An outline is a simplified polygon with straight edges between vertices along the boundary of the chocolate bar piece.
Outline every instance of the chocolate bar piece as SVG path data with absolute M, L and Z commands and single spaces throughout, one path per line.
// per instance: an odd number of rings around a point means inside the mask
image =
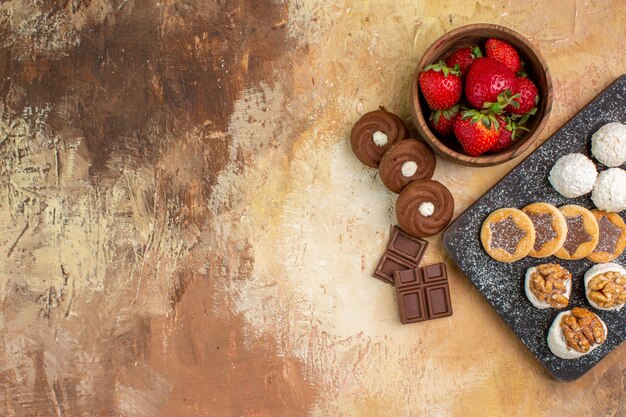
M 401 322 L 405 324 L 419 322 L 448 316 L 452 315 L 452 309 L 446 268 L 445 264 L 441 263 L 409 270 L 397 271 L 393 273 Z
M 394 226 L 391 233 L 387 248 L 380 261 L 374 274 L 375 277 L 391 284 L 394 284 L 393 272 L 410 269 L 414 269 L 418 267 L 423 257 L 428 246 L 428 241 L 408 235 L 398 227 Z
M 418 266 L 424 255 L 428 246 L 428 241 L 415 237 L 409 235 L 397 226 L 394 226 L 391 233 L 388 245 L 387 250 L 399 256 L 411 261 Z

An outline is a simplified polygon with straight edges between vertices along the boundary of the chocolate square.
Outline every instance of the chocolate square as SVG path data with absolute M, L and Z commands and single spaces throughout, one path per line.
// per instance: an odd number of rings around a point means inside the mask
M 408 270 L 400 271 L 396 274 L 394 274 L 394 285 L 397 287 L 405 287 L 412 284 L 417 285 L 421 285 L 420 270 L 418 269 L 410 269 Z
M 417 268 L 428 246 L 428 242 L 424 240 L 410 236 L 403 231 L 398 227 L 394 225 L 386 250 L 381 259 L 373 276 L 386 282 L 394 284 L 393 272 Z
M 422 273 L 423 279 L 424 284 L 429 284 L 442 281 L 447 281 L 447 271 L 444 263 L 437 264 L 426 266 L 420 269 Z
M 452 315 L 452 310 L 449 289 L 448 282 L 443 282 L 445 283 L 436 284 L 424 287 L 425 297 L 427 305 L 428 315 L 430 319 L 433 319 Z
M 405 324 L 434 319 L 452 315 L 452 310 L 446 265 L 441 263 L 410 270 L 396 271 L 393 274 L 401 322 Z
M 387 250 L 416 264 L 416 268 L 421 261 L 425 253 L 429 243 L 425 240 L 406 234 L 403 230 L 396 226 L 393 226 L 387 248 Z
M 423 296 L 423 293 L 420 288 L 415 288 L 398 292 L 398 302 L 400 313 L 400 319 L 403 324 L 413 323 L 428 320 L 426 307 Z
M 374 274 L 374 278 L 375 277 L 391 284 L 394 282 L 393 273 L 396 271 L 401 271 L 415 268 L 415 265 L 411 262 L 403 258 L 397 256 L 391 253 L 385 252 L 378 265 Z

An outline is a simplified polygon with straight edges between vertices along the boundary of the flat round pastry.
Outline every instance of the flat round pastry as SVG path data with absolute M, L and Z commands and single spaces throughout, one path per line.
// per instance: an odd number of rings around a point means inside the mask
M 558 264 L 551 263 L 547 264 L 542 264 L 528 269 L 525 275 L 525 292 L 527 297 L 532 304 L 539 309 L 554 308 L 561 309 L 567 307 L 571 293 L 572 285 L 572 276 L 570 272 Z
M 598 224 L 593 214 L 586 208 L 576 205 L 567 205 L 559 208 L 565 217 L 568 232 L 562 247 L 554 254 L 559 258 L 567 260 L 574 260 L 581 259 L 589 255 L 595 248 L 599 239 L 599 229 Z
M 620 212 L 626 209 L 626 171 L 620 168 L 610 168 L 600 173 L 593 187 L 591 198 L 595 206 L 599 209 L 609 212 Z
M 599 230 L 599 238 L 598 243 L 594 250 L 586 258 L 595 263 L 603 263 L 612 261 L 621 255 L 626 247 L 626 224 L 620 215 L 595 209 L 591 211 L 598 222 Z
M 418 237 L 427 237 L 437 234 L 447 226 L 452 218 L 454 211 L 454 199 L 451 193 L 445 186 L 438 182 L 433 180 L 422 180 L 412 182 L 401 191 L 396 203 L 396 217 L 401 228 L 411 235 Z
M 482 225 L 481 234 L 481 241 L 484 248 L 489 255 L 494 259 L 501 262 L 514 262 L 527 256 L 533 248 L 535 239 L 535 231 L 531 220 L 523 211 L 513 208 L 503 208 L 495 211 L 490 214 Z
M 608 330 L 606 324 L 595 314 L 587 309 L 575 306 L 572 310 L 561 312 L 554 320 L 549 330 L 547 340 L 548 346 L 553 354 L 563 359 L 575 359 L 590 353 L 604 342 L 608 335 Z
M 595 308 L 602 310 L 621 310 L 626 303 L 626 269 L 620 265 L 615 263 L 606 263 L 593 266 L 586 272 L 584 278 L 585 292 L 588 302 Z
M 535 241 L 533 247 L 528 255 L 537 258 L 542 258 L 550 256 L 560 249 L 564 242 L 567 234 L 567 226 L 565 218 L 559 209 L 548 203 L 539 202 L 528 205 L 521 210 L 528 215 L 532 222 L 535 230 Z
M 363 163 L 369 167 L 378 168 L 381 159 L 385 152 L 395 143 L 408 137 L 408 131 L 406 125 L 399 117 L 392 113 L 388 112 L 381 106 L 379 110 L 366 113 L 357 121 L 352 130 L 350 140 L 352 149 L 357 158 Z
M 431 148 L 423 142 L 413 139 L 407 139 L 396 143 L 390 147 L 381 159 L 379 168 L 380 172 L 380 177 L 384 185 L 391 191 L 395 193 L 400 193 L 402 189 L 412 182 L 419 180 L 426 180 L 432 178 L 436 164 L 436 158 Z

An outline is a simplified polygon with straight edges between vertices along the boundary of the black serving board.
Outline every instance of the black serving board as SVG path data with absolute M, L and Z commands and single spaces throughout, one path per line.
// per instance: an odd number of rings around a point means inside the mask
M 567 199 L 556 192 L 548 182 L 548 174 L 554 163 L 561 156 L 574 152 L 590 155 L 590 139 L 592 134 L 605 123 L 616 121 L 624 123 L 626 119 L 626 74 L 620 77 L 571 119 L 540 147 L 523 161 L 463 213 L 448 227 L 443 236 L 443 244 L 448 253 L 477 289 L 554 377 L 560 380 L 574 380 L 583 375 L 622 342 L 626 337 L 626 308 L 620 312 L 596 310 L 590 306 L 584 295 L 583 274 L 594 264 L 588 260 L 566 261 L 553 257 L 538 259 L 529 257 L 510 264 L 498 262 L 489 257 L 482 247 L 480 240 L 480 231 L 483 222 L 490 213 L 499 208 L 506 207 L 521 208 L 530 203 L 541 201 L 555 205 L 576 204 L 589 208 L 594 207 L 589 195 L 574 199 Z M 608 326 L 608 337 L 604 344 L 582 358 L 571 360 L 560 359 L 551 353 L 546 340 L 548 329 L 559 311 L 554 309 L 537 309 L 527 299 L 524 292 L 524 276 L 527 268 L 546 262 L 558 262 L 573 274 L 573 286 L 569 309 L 575 306 L 583 306 L 597 313 Z M 613 262 L 626 266 L 626 252 Z M 599 171 L 607 168 L 598 164 Z

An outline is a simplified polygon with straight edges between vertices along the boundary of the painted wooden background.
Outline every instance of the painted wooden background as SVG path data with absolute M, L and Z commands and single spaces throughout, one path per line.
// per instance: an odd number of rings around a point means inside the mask
M 450 272 L 454 317 L 408 327 L 399 324 L 392 288 L 370 277 L 385 244 L 393 213 L 394 196 L 385 190 L 374 171 L 362 166 L 350 152 L 347 133 L 361 114 L 382 104 L 409 121 L 408 88 L 413 68 L 426 48 L 444 32 L 470 22 L 494 22 L 520 31 L 541 48 L 553 74 L 556 101 L 544 138 L 626 69 L 624 0 L 507 1 L 355 0 L 111 0 L 7 0 L 0 5 L 0 416 L 225 416 L 548 416 L 563 415 L 624 416 L 626 347 L 620 347 L 580 381 L 566 384 L 553 381 L 457 270 Z M 453 189 L 459 213 L 515 165 L 483 169 L 462 168 L 440 161 L 435 177 Z M 445 260 L 439 238 L 433 238 L 426 262 Z

